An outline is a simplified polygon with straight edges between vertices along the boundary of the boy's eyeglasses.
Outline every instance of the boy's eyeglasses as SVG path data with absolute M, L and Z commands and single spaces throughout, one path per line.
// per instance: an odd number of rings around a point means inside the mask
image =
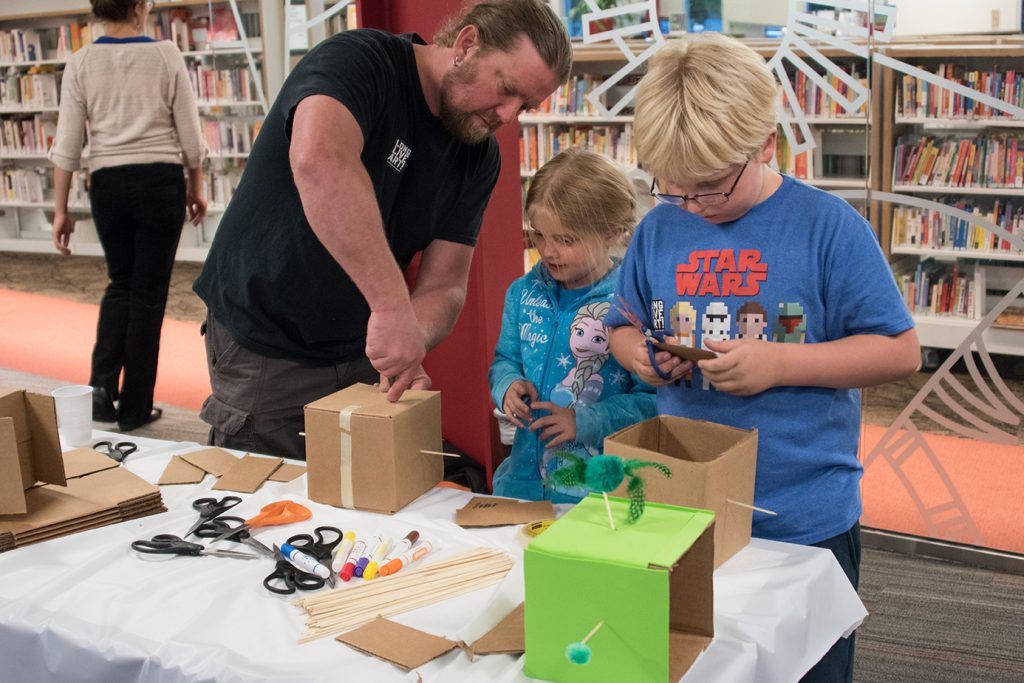
M 684 207 L 687 202 L 692 201 L 701 206 L 709 207 L 724 204 L 734 192 L 749 162 L 742 167 L 729 190 L 725 192 L 720 192 L 697 194 L 691 196 L 660 193 L 655 191 L 656 179 L 652 180 L 650 195 L 660 202 L 677 206 Z

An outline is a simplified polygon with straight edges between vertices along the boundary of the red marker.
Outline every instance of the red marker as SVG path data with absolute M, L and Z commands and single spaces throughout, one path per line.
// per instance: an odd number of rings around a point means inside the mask
M 366 546 L 366 541 L 361 539 L 356 541 L 349 556 L 349 560 L 345 563 L 340 572 L 339 575 L 342 580 L 347 582 L 352 579 L 356 566 L 356 561 L 362 554 Z

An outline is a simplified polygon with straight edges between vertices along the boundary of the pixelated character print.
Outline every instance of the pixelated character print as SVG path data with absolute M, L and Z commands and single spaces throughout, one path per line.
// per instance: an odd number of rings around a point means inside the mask
M 777 342 L 804 343 L 806 335 L 806 320 L 804 310 L 801 304 L 794 302 L 780 302 L 778 308 L 778 316 L 774 328 L 773 338 Z

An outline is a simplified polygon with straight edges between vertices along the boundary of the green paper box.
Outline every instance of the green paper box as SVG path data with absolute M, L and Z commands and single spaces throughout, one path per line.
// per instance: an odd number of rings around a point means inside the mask
M 611 531 L 603 498 L 592 493 L 528 545 L 524 555 L 526 676 L 553 681 L 586 683 L 640 681 L 678 681 L 713 637 L 713 568 L 714 512 L 648 503 L 644 515 L 636 524 L 627 524 L 628 499 L 609 498 L 617 530 Z M 566 646 L 582 640 L 600 621 L 605 623 L 587 642 L 593 656 L 587 665 L 572 664 L 566 657 Z
M 756 430 L 745 430 L 710 422 L 663 415 L 633 425 L 606 437 L 604 444 L 604 454 L 660 463 L 669 467 L 673 473 L 671 480 L 649 469 L 644 471 L 648 501 L 711 510 L 715 512 L 715 568 L 719 566 L 748 544 L 751 537 L 752 511 L 749 506 L 753 504 L 758 436 Z M 614 493 L 626 496 L 625 483 Z

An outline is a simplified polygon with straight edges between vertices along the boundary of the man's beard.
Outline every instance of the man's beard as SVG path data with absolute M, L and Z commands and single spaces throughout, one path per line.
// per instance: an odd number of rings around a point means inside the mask
M 483 122 L 476 113 L 465 111 L 457 107 L 453 101 L 451 91 L 455 85 L 463 85 L 471 83 L 475 80 L 476 69 L 466 62 L 461 71 L 449 72 L 444 75 L 441 86 L 439 111 L 437 116 L 448 133 L 457 140 L 466 144 L 477 144 L 484 141 L 492 134 L 493 130 Z

